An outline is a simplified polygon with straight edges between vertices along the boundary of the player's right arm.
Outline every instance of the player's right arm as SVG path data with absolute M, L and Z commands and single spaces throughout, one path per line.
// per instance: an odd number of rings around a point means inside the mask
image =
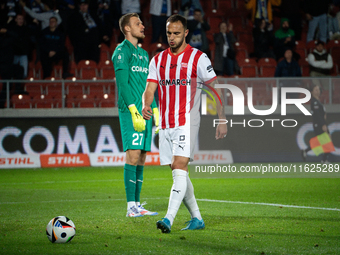
M 154 94 L 157 88 L 158 84 L 154 82 L 148 82 L 146 86 L 146 88 L 143 94 L 143 105 L 142 114 L 144 119 L 149 120 L 152 116 L 153 112 L 151 106 L 151 105 L 154 100 Z
M 130 89 L 129 80 L 129 69 L 128 60 L 123 52 L 121 52 L 118 54 L 113 56 L 112 62 L 114 63 L 116 79 L 116 83 L 120 91 L 120 95 L 123 99 L 131 114 L 133 124 L 134 128 L 137 132 L 141 132 L 145 130 L 145 121 L 140 114 L 134 103 L 134 99 Z

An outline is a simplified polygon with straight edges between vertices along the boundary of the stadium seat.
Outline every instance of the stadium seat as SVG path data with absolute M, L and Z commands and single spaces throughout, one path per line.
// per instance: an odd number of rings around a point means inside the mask
M 102 79 L 108 79 L 113 80 L 115 76 L 115 74 L 112 62 L 108 60 L 104 62 L 99 62 L 98 67 L 98 72 L 99 76 L 98 77 Z
M 244 28 L 245 23 L 243 17 L 239 15 L 232 15 L 234 16 L 229 16 L 228 19 L 228 23 L 231 23 L 233 26 L 233 28 L 237 27 L 241 27 Z
M 76 105 L 75 106 L 79 108 L 91 108 L 96 107 L 96 100 L 95 96 L 91 95 L 84 94 L 82 95 L 78 95 L 75 99 L 74 101 Z
M 58 82 L 54 83 L 47 83 L 45 89 L 45 94 L 53 97 L 58 96 L 62 96 L 62 83 Z
M 74 82 L 68 83 L 70 82 L 66 83 L 65 84 L 66 89 L 66 93 L 68 97 L 78 97 L 76 96 L 81 95 L 85 94 L 84 85 L 83 83 Z
M 145 50 L 149 53 L 150 59 L 157 54 L 157 51 L 161 50 L 165 50 L 167 47 L 167 45 L 162 43 L 153 43 L 149 45 L 142 44 L 145 45 Z
M 243 11 L 247 11 L 245 4 L 245 0 L 235 0 L 235 9 L 238 10 Z
M 43 93 L 43 92 L 42 88 L 41 83 L 35 83 L 29 81 L 25 84 L 24 89 L 27 93 L 28 92 L 31 97 L 38 96 L 42 95 Z
M 215 33 L 219 33 L 219 25 L 223 20 L 224 22 L 224 18 L 223 18 L 220 16 L 213 15 L 209 17 L 208 17 L 207 21 L 210 26 L 210 32 Z
M 235 43 L 234 46 L 236 53 L 236 57 L 237 59 L 241 59 L 241 62 L 244 58 L 245 59 L 249 57 L 248 50 L 248 46 L 244 43 L 239 41 Z
M 253 59 L 247 58 L 243 60 L 239 60 L 238 58 L 238 63 L 241 69 L 241 77 L 257 77 L 258 72 L 257 69 L 257 64 L 255 60 Z
M 317 41 L 311 41 L 306 44 L 307 55 L 313 51 L 315 49 Z
M 327 42 L 326 47 L 329 51 L 330 50 L 333 48 L 340 48 L 340 41 L 338 40 L 331 40 Z
M 32 98 L 28 95 L 23 94 L 16 94 L 11 97 L 11 103 L 13 107 L 13 108 L 17 109 L 22 108 L 32 108 L 31 99 Z
M 277 64 L 275 59 L 271 58 L 262 58 L 258 60 L 258 64 L 259 76 L 262 77 L 274 77 Z
M 301 69 L 301 72 L 303 77 L 307 77 L 310 76 L 309 73 L 309 64 L 306 57 L 305 59 L 300 58 L 299 62 L 298 62 Z
M 105 84 L 103 83 L 90 83 L 87 89 L 89 95 L 99 98 L 102 98 L 103 96 L 106 92 L 105 88 Z
M 100 51 L 100 60 L 98 61 L 102 62 L 108 60 L 110 60 L 110 56 L 108 51 Z
M 77 67 L 77 76 L 82 79 L 93 79 L 98 77 L 97 70 L 97 64 L 95 61 L 91 60 L 82 60 L 78 62 Z
M 258 67 L 259 73 L 259 77 L 274 77 L 275 75 L 276 67 L 274 66 L 260 66 Z
M 40 61 L 36 63 L 34 61 L 30 61 L 28 67 L 28 78 L 41 79 L 42 79 L 43 75 L 42 74 L 42 68 L 41 63 Z
M 52 96 L 46 95 L 35 95 L 32 100 L 32 104 L 33 108 L 53 108 L 53 102 L 54 100 Z
M 108 107 L 114 107 L 116 106 L 115 102 L 115 98 L 113 97 L 108 96 L 107 98 L 102 98 L 99 102 L 99 107 L 105 108 Z
M 260 58 L 258 61 L 258 66 L 272 66 L 276 67 L 277 63 L 275 59 L 271 58 Z

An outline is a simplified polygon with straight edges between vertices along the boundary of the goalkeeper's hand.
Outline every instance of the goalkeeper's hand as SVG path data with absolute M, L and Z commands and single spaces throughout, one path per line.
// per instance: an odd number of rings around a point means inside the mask
M 138 111 L 135 105 L 130 105 L 129 108 L 132 118 L 133 126 L 136 132 L 141 132 L 145 130 L 145 121 Z
M 156 127 L 155 134 L 158 134 L 159 130 L 159 111 L 157 107 L 155 107 L 154 109 L 153 107 L 153 112 L 154 122 Z

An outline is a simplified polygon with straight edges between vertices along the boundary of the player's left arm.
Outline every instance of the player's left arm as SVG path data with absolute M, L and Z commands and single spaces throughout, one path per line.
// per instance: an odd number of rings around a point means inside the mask
M 209 86 L 213 87 L 217 93 L 219 98 L 218 99 L 215 93 L 213 95 L 215 98 L 217 113 L 219 117 L 219 119 L 221 119 L 225 120 L 226 118 L 225 109 L 224 111 L 225 106 L 224 101 L 224 96 L 223 96 L 221 88 L 215 88 L 215 84 L 218 84 L 217 79 L 216 79 L 210 83 Z M 215 137 L 217 140 L 226 137 L 227 133 L 227 125 L 225 124 L 218 124 L 216 131 Z
M 207 56 L 206 54 L 202 54 L 202 55 L 199 59 L 197 71 L 198 71 L 198 77 L 205 82 L 208 86 L 213 88 L 213 90 L 216 90 L 212 94 L 214 97 L 216 103 L 216 107 L 219 118 L 220 119 L 226 119 L 226 117 L 224 109 L 224 98 L 222 94 L 222 90 L 219 88 L 215 88 L 215 84 L 217 83 L 217 79 L 210 60 Z M 217 139 L 221 139 L 226 137 L 227 133 L 227 125 L 225 124 L 218 124 L 216 131 L 215 138 Z M 217 95 L 215 93 L 216 91 Z

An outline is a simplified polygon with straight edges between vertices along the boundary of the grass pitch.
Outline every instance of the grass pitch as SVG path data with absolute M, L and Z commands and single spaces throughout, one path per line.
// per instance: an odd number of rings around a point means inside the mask
M 146 209 L 160 212 L 158 216 L 146 216 L 134 219 L 125 217 L 126 206 L 122 167 L 100 168 L 86 168 L 34 169 L 22 169 L 0 170 L 0 254 L 159 254 L 340 254 L 340 178 L 212 178 L 192 179 L 201 212 L 206 224 L 206 229 L 198 231 L 180 231 L 191 217 L 183 204 L 179 210 L 170 234 L 162 234 L 156 227 L 156 221 L 165 216 L 172 179 L 169 167 L 145 167 L 142 194 L 142 201 L 147 201 Z M 50 219 L 63 214 L 73 220 L 76 226 L 76 236 L 69 244 L 53 244 L 48 241 L 44 230 Z

